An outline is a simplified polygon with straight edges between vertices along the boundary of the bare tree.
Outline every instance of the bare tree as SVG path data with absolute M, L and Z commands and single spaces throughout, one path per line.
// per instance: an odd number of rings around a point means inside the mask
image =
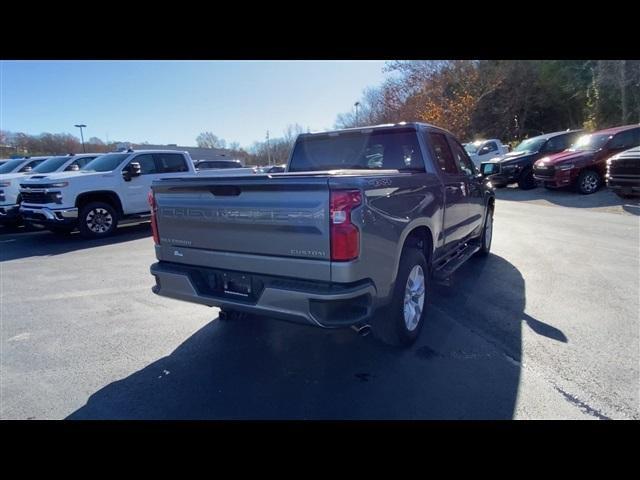
M 197 137 L 196 140 L 198 147 L 205 148 L 225 148 L 226 144 L 225 140 L 220 138 L 211 132 L 201 132 Z

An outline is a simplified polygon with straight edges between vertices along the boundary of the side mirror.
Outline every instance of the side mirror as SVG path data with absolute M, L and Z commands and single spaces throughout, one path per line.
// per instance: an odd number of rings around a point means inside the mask
M 131 162 L 122 172 L 123 177 L 125 181 L 130 181 L 133 177 L 141 176 L 141 167 L 140 163 L 136 162 Z
M 79 171 L 80 169 L 79 165 L 75 164 L 72 164 L 65 169 L 68 171 Z
M 28 173 L 32 172 L 33 168 L 30 166 L 28 166 L 24 168 L 23 173 Z

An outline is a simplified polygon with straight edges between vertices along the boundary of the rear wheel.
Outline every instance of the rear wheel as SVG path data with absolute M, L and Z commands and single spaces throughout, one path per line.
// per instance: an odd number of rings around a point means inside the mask
M 596 172 L 592 170 L 587 170 L 580 173 L 578 178 L 577 187 L 579 192 L 585 195 L 595 193 L 600 187 L 602 183 L 601 176 Z
M 491 243 L 492 239 L 493 227 L 493 207 L 489 207 L 486 217 L 482 235 L 481 240 L 481 247 L 479 251 L 478 250 L 478 255 L 483 256 L 487 256 L 490 252 Z
M 417 339 L 424 323 L 427 308 L 430 298 L 429 292 L 430 280 L 429 269 L 423 253 L 419 249 L 409 248 L 404 251 L 401 258 L 391 303 L 380 311 L 372 326 L 372 330 L 377 338 L 385 343 L 396 346 L 409 346 Z
M 82 236 L 88 238 L 102 238 L 111 235 L 115 230 L 117 226 L 118 218 L 116 211 L 110 204 L 102 202 L 91 202 L 80 209 L 78 220 L 79 229 Z

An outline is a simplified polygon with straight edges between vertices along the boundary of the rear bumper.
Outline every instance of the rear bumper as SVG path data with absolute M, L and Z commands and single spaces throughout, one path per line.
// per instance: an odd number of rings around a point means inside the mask
M 353 284 L 342 284 L 314 281 L 302 281 L 292 278 L 247 274 L 257 286 L 255 297 L 251 299 L 238 298 L 211 287 L 214 276 L 227 273 L 240 274 L 238 272 L 209 268 L 197 267 L 167 262 L 156 262 L 150 268 L 151 273 L 156 278 L 156 285 L 151 289 L 156 294 L 176 299 L 205 305 L 231 309 L 254 314 L 269 316 L 298 323 L 326 328 L 338 328 L 365 323 L 371 315 L 376 289 L 371 281 L 364 281 Z
M 19 208 L 19 204 L 15 204 L 13 205 L 4 205 L 0 206 L 0 223 L 6 222 L 14 220 L 20 216 Z
M 25 222 L 29 223 L 45 225 L 66 225 L 70 226 L 77 224 L 78 208 L 64 209 L 52 209 L 45 207 L 35 208 L 22 206 L 24 207 L 20 207 L 20 212 Z

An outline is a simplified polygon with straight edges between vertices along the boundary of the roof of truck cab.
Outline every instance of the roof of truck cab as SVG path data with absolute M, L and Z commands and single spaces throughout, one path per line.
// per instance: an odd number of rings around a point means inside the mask
M 545 139 L 547 140 L 554 137 L 567 134 L 583 132 L 585 130 L 581 129 L 575 129 L 573 130 L 568 130 L 552 132 L 550 133 L 528 138 L 525 140 L 529 140 L 534 138 Z
M 138 153 L 161 153 L 184 154 L 188 154 L 188 152 L 186 151 L 175 150 L 163 149 L 147 149 L 145 150 L 136 150 L 128 151 L 128 150 L 116 152 L 107 152 L 110 153 L 135 154 Z M 100 155 L 105 155 L 105 153 L 104 153 Z
M 608 134 L 613 135 L 623 131 L 629 130 L 637 128 L 640 128 L 640 124 L 632 124 L 630 125 L 618 126 L 600 130 L 594 132 L 592 133 L 603 134 Z
M 352 132 L 360 132 L 367 133 L 373 130 L 394 129 L 403 129 L 410 128 L 417 129 L 421 127 L 427 127 L 436 129 L 450 133 L 445 129 L 431 124 L 420 122 L 401 122 L 397 123 L 381 124 L 375 125 L 349 128 L 314 132 L 302 133 L 298 137 L 311 137 L 316 136 L 337 135 L 341 133 Z

